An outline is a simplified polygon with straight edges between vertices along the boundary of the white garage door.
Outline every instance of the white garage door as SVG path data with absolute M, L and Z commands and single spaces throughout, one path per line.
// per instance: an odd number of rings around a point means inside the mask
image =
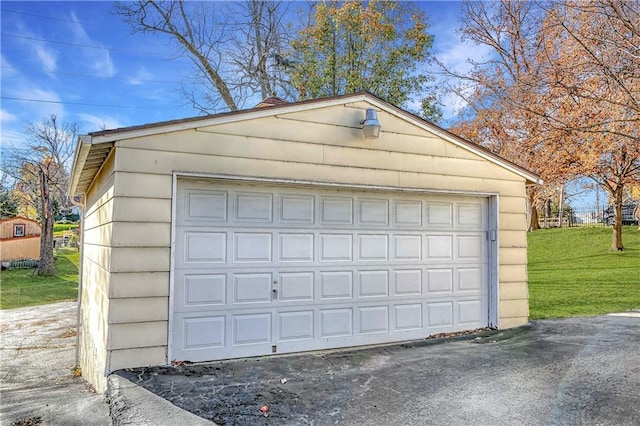
M 422 338 L 435 333 L 471 329 L 489 325 L 487 244 L 488 198 L 380 192 L 369 192 L 183 180 L 179 180 L 175 216 L 175 248 L 170 335 L 170 356 L 172 360 L 199 361 L 390 342 Z

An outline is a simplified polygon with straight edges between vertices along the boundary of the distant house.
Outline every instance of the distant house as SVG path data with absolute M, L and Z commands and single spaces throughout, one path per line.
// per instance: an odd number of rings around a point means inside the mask
M 83 201 L 80 297 L 80 363 L 84 377 L 100 391 L 106 388 L 106 375 L 118 369 L 183 361 L 204 361 L 337 348 L 421 339 L 431 335 L 490 326 L 508 329 L 528 322 L 526 186 L 541 182 L 538 176 L 488 151 L 367 93 L 294 103 L 268 99 L 255 109 L 91 133 L 80 137 L 72 172 L 70 193 Z
M 40 257 L 40 245 L 41 227 L 39 223 L 30 219 L 23 217 L 15 217 L 6 219 L 0 221 L 0 261 L 9 261 L 19 259 L 36 259 Z

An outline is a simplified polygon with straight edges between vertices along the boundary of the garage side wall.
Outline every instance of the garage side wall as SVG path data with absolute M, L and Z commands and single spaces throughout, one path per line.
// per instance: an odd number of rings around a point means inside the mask
M 521 325 L 527 321 L 525 183 L 522 177 L 384 111 L 377 113 L 383 129 L 379 139 L 365 141 L 359 124 L 369 103 L 358 103 L 336 106 L 196 129 L 119 141 L 115 175 L 110 298 L 110 370 L 166 362 L 170 270 L 172 176 L 174 172 L 241 175 L 251 177 L 331 182 L 347 184 L 407 187 L 449 192 L 499 194 L 499 326 L 503 328 Z
M 111 153 L 87 194 L 83 218 L 82 259 L 82 285 L 81 294 L 79 342 L 80 365 L 83 377 L 95 387 L 98 392 L 104 391 L 106 387 L 105 373 L 108 369 L 107 356 L 109 308 L 109 296 L 111 257 L 112 222 L 114 199 L 114 152 Z

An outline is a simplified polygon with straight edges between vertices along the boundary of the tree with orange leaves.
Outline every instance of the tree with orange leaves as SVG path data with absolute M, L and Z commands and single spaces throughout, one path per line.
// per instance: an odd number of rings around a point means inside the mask
M 493 53 L 486 63 L 476 63 L 471 73 L 457 77 L 471 84 L 472 90 L 457 90 L 463 94 L 470 94 L 466 98 L 473 113 L 469 120 L 460 124 L 457 129 L 464 135 L 490 147 L 506 157 L 542 175 L 545 180 L 560 183 L 574 177 L 589 177 L 606 190 L 615 209 L 612 250 L 622 250 L 622 200 L 625 189 L 640 180 L 640 3 L 609 0 L 543 2 L 539 3 L 502 0 L 495 3 L 466 2 L 463 34 L 472 40 L 492 48 Z

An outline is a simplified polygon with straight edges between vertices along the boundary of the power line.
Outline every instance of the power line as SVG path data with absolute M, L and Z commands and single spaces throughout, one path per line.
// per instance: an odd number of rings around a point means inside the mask
M 133 108 L 156 109 L 173 109 L 176 107 L 167 107 L 163 108 L 159 107 L 139 106 L 131 105 L 119 105 L 97 104 L 88 103 L 72 102 L 57 101 L 38 99 L 33 99 L 13 97 L 1 96 L 0 95 L 0 99 L 31 102 L 42 103 L 47 103 L 68 105 L 87 106 L 99 107 L 120 108 Z
M 63 22 L 68 22 L 70 23 L 86 25 L 100 27 L 104 27 L 104 25 L 99 24 L 80 21 L 75 21 L 67 19 L 57 18 L 49 16 L 42 15 L 26 12 L 14 10 L 6 9 L 2 9 L 2 13 L 11 13 L 42 18 L 45 19 Z
M 52 71 L 41 71 L 44 73 L 48 74 L 63 75 L 83 77 L 92 78 L 96 78 L 112 80 L 131 81 L 137 81 L 147 83 L 156 83 L 177 84 L 181 83 L 177 81 L 155 80 L 141 79 L 133 77 L 128 78 L 122 77 L 112 77 L 96 75 L 89 74 L 75 73 Z M 16 67 L 5 65 L 0 66 L 4 68 L 15 70 L 17 71 Z
M 61 41 L 52 40 L 34 37 L 5 33 L 0 33 L 1 37 L 7 37 L 48 43 L 69 46 L 87 48 L 95 49 L 134 55 L 142 55 L 153 56 L 162 58 L 166 58 L 166 55 L 155 52 L 137 51 L 128 51 L 124 49 L 112 48 L 101 46 L 84 44 Z

